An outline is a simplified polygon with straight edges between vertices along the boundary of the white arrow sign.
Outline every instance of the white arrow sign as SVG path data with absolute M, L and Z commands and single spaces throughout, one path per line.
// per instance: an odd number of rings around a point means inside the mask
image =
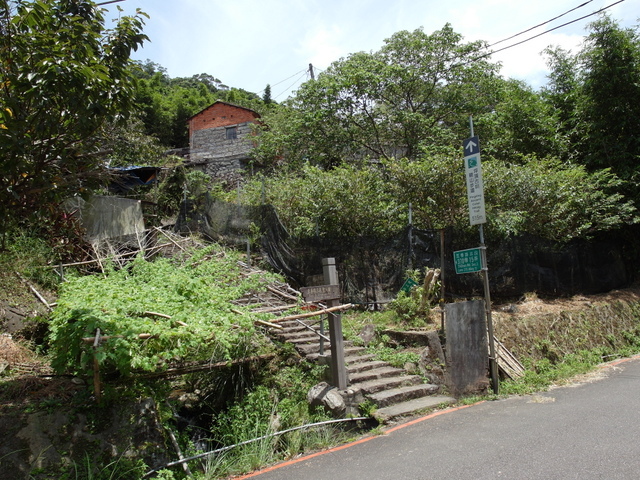
M 479 138 L 474 136 L 464 141 L 463 144 L 465 155 L 464 159 L 465 165 L 465 174 L 467 186 L 467 193 L 469 213 L 470 225 L 476 225 L 486 223 L 486 219 L 482 170 L 480 159 L 479 142 Z
M 472 137 L 468 142 L 465 148 L 465 150 L 469 149 L 469 153 L 472 153 L 475 146 L 476 147 L 477 147 L 477 143 L 475 143 L 472 139 L 476 137 Z

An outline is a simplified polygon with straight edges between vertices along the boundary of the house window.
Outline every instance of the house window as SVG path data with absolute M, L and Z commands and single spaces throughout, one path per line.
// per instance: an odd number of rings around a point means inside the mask
M 234 125 L 233 127 L 227 127 L 226 130 L 226 139 L 229 140 L 233 140 L 237 139 L 237 129 Z

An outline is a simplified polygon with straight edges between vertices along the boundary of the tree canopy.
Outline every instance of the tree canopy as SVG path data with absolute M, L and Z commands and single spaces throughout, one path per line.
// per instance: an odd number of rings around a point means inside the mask
M 0 0 L 0 176 L 3 188 L 0 192 L 0 233 L 4 232 L 18 218 L 46 209 L 46 205 L 82 191 L 96 178 L 102 158 L 99 132 L 105 125 L 124 121 L 134 109 L 133 93 L 135 84 L 131 71 L 130 53 L 142 45 L 147 38 L 143 33 L 145 14 L 138 10 L 135 16 L 122 16 L 112 28 L 105 28 L 104 12 L 89 0 L 58 0 L 22 1 Z
M 589 25 L 587 40 L 578 55 L 553 47 L 546 51 L 550 68 L 549 84 L 538 92 L 524 82 L 499 76 L 499 65 L 489 62 L 484 42 L 467 43 L 448 25 L 430 35 L 421 30 L 396 32 L 378 52 L 359 52 L 335 62 L 315 80 L 308 81 L 288 101 L 263 115 L 263 124 L 254 154 L 259 165 L 294 177 L 279 176 L 281 192 L 296 190 L 311 178 L 323 185 L 355 182 L 352 169 L 342 168 L 344 164 L 376 172 L 383 179 L 380 188 L 393 206 L 378 212 L 404 211 L 402 204 L 412 203 L 416 222 L 427 229 L 464 225 L 466 207 L 460 145 L 469 134 L 468 119 L 471 114 L 481 139 L 483 159 L 487 164 L 487 200 L 490 213 L 489 230 L 504 236 L 527 232 L 563 242 L 635 222 L 635 207 L 627 200 L 640 198 L 637 182 L 638 137 L 631 132 L 638 130 L 640 97 L 639 42 L 634 30 L 622 29 L 606 15 Z M 300 214 L 300 205 L 306 194 L 301 193 L 294 203 L 274 196 L 282 211 L 281 217 L 293 223 L 300 218 L 300 225 L 287 225 L 294 231 L 305 227 L 308 217 Z M 322 177 L 306 168 L 309 163 L 327 171 Z M 381 203 L 362 193 L 358 204 Z M 350 227 L 372 223 L 355 219 L 352 211 Z M 321 194 L 316 191 L 314 203 L 323 203 Z
M 428 35 L 422 29 L 398 32 L 388 39 L 379 51 L 371 53 L 359 52 L 335 62 L 315 80 L 306 82 L 282 108 L 264 117 L 265 126 L 256 155 L 259 163 L 268 166 L 284 162 L 294 167 L 305 161 L 325 167 L 335 166 L 346 160 L 368 158 L 382 159 L 406 157 L 412 159 L 435 148 L 457 144 L 456 134 L 462 134 L 470 114 L 480 114 L 494 103 L 495 81 L 499 66 L 488 61 L 481 54 L 486 46 L 484 42 L 467 43 L 448 25 Z

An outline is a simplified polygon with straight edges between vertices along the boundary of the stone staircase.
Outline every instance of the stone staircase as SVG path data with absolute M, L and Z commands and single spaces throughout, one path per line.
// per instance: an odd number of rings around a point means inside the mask
M 367 401 L 376 406 L 375 416 L 379 421 L 387 423 L 399 418 L 417 414 L 424 410 L 456 402 L 453 397 L 439 395 L 440 385 L 424 383 L 423 376 L 409 374 L 403 369 L 394 367 L 386 362 L 375 359 L 373 354 L 369 354 L 364 347 L 355 346 L 350 342 L 344 342 L 344 351 L 348 380 L 348 387 L 339 393 L 344 398 L 348 414 L 358 415 L 358 405 Z M 327 362 L 330 352 L 329 333 L 325 330 L 324 355 L 320 354 L 320 338 L 317 320 L 303 321 L 292 320 L 279 323 L 282 329 L 271 329 L 270 334 L 274 339 L 292 344 L 300 355 L 311 361 Z
M 359 416 L 358 406 L 367 401 L 376 406 L 375 417 L 381 422 L 387 423 L 399 418 L 418 414 L 425 410 L 456 402 L 455 398 L 440 395 L 440 385 L 425 383 L 422 376 L 409 374 L 403 369 L 393 367 L 386 362 L 377 360 L 362 347 L 355 346 L 350 342 L 344 342 L 344 351 L 348 380 L 347 388 L 339 392 L 347 407 L 347 415 Z M 329 363 L 330 343 L 328 328 L 324 333 L 324 355 L 320 355 L 319 316 L 310 319 L 274 321 L 283 328 L 266 328 L 273 339 L 292 344 L 300 355 L 310 361 Z M 279 316 L 289 308 L 298 306 L 301 293 L 284 284 L 273 284 L 264 292 L 255 292 L 236 301 L 238 305 L 251 307 L 253 312 L 271 312 Z M 259 274 L 259 270 L 239 261 L 246 275 Z

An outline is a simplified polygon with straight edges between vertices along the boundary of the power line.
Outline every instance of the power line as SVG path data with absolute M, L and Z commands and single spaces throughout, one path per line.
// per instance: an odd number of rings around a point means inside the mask
M 293 84 L 292 84 L 286 89 L 276 96 L 273 98 L 276 99 L 288 91 L 294 86 L 304 77 L 308 74 L 308 71 L 305 69 L 299 77 L 295 80 Z
M 100 2 L 102 3 L 97 3 L 96 6 L 100 6 L 105 5 L 122 2 L 126 0 L 107 0 L 109 1 Z
M 278 82 L 278 83 L 271 85 L 273 87 L 285 82 L 286 81 L 294 77 L 295 76 L 307 71 L 307 69 L 303 69 L 303 70 L 297 72 L 283 80 Z
M 603 11 L 625 1 L 626 0 L 620 0 L 589 14 L 576 19 L 553 28 L 545 31 L 521 41 L 502 48 L 477 57 L 473 61 L 481 59 L 491 55 L 508 49 L 522 44 L 563 27 L 574 23 L 602 12 Z
M 515 43 L 479 56 L 474 58 L 468 62 L 464 62 L 463 65 L 490 56 L 495 53 L 497 53 L 522 44 L 563 27 L 567 26 L 595 15 L 625 1 L 626 0 L 620 0 L 591 13 L 560 25 Z M 484 48 L 489 48 L 503 42 L 510 40 L 556 20 L 587 5 L 594 0 L 589 0 L 569 10 L 546 21 L 503 39 Z M 302 76 L 301 74 L 291 86 L 273 98 L 277 98 L 292 88 L 295 84 L 299 82 Z M 301 73 L 308 76 L 308 70 L 305 69 L 276 84 L 277 85 Z M 318 70 L 322 73 L 323 71 L 314 66 L 314 70 Z
M 488 48 L 492 47 L 500 43 L 504 42 L 521 35 L 542 26 L 552 22 L 578 9 L 583 7 L 589 3 L 590 3 L 594 0 L 588 0 L 588 1 L 557 16 L 551 19 L 537 25 L 529 28 L 516 34 L 504 39 L 498 41 L 488 46 Z

